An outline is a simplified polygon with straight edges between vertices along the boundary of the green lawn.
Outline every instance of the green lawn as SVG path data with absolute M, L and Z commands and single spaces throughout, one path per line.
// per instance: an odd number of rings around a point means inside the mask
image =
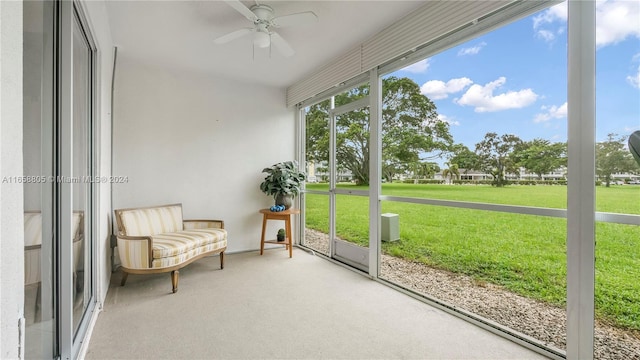
M 432 266 L 470 275 L 480 280 L 499 284 L 519 294 L 564 306 L 566 298 L 566 219 L 463 209 L 384 201 L 381 211 L 400 214 L 401 241 L 383 244 L 383 251 L 388 254 L 419 261 Z M 599 317 L 620 327 L 640 330 L 640 227 L 620 224 L 596 223 L 596 308 Z M 507 187 L 394 184 L 383 184 L 383 194 L 387 195 L 559 208 L 566 208 L 566 186 L 511 186 Z M 368 198 L 339 195 L 337 202 L 337 236 L 366 246 L 368 236 Z M 596 205 L 597 211 L 640 214 L 640 186 L 619 186 L 610 188 L 598 187 Z M 323 231 L 328 229 L 328 196 L 308 194 L 306 211 L 307 227 Z M 306 187 L 318 190 L 326 189 L 326 185 L 315 184 Z

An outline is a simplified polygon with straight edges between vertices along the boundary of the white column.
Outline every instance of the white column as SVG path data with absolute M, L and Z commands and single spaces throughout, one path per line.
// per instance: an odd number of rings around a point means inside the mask
M 380 222 L 381 208 L 380 204 L 381 186 L 381 159 L 382 143 L 381 139 L 382 129 L 382 81 L 378 74 L 377 68 L 370 71 L 370 78 L 369 82 L 370 86 L 370 126 L 369 151 L 370 155 L 369 192 L 369 199 L 370 203 L 369 217 L 370 221 L 369 228 L 369 275 L 374 278 L 378 277 L 380 253 Z
M 595 1 L 569 1 L 568 8 L 568 166 L 567 257 L 567 359 L 577 359 L 586 360 L 593 359 L 594 330 L 595 228 Z

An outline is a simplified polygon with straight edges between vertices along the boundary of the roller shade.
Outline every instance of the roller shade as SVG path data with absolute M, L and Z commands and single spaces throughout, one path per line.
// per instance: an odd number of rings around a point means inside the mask
M 331 62 L 312 75 L 294 84 L 287 89 L 287 106 L 296 105 L 356 76 L 396 59 L 401 55 L 421 49 L 416 55 L 425 53 L 424 45 L 435 41 L 440 49 L 446 48 L 447 38 L 453 43 L 467 39 L 503 24 L 528 15 L 559 2 L 554 0 L 477 0 L 475 1 L 427 1 L 426 4 L 380 32 L 336 60 Z
M 513 2 L 509 1 L 430 1 L 425 5 L 379 33 L 363 44 L 362 49 L 362 70 L 367 71 L 384 63 L 396 57 L 401 54 L 414 49 L 433 40 L 443 34 L 449 33 L 485 15 Z
M 292 106 L 301 102 L 345 81 L 358 75 L 362 72 L 361 65 L 361 46 L 358 46 L 332 62 L 307 78 L 291 86 L 287 90 L 287 106 Z

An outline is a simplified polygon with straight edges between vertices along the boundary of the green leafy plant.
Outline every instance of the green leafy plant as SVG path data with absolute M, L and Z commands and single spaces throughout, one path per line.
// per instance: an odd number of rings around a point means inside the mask
M 261 171 L 267 174 L 260 186 L 262 192 L 275 198 L 279 195 L 284 195 L 297 196 L 300 192 L 301 188 L 301 184 L 306 178 L 306 174 L 298 170 L 298 163 L 295 161 L 287 161 L 275 164 L 269 168 L 265 168 Z
M 283 241 L 285 239 L 286 235 L 285 229 L 281 228 L 280 228 L 277 233 L 277 240 L 279 241 Z

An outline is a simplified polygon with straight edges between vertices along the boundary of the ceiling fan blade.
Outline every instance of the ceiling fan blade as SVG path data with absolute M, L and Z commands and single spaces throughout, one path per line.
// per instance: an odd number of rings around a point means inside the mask
M 286 57 L 289 57 L 295 54 L 295 52 L 288 42 L 285 41 L 279 34 L 275 32 L 271 32 L 271 41 L 282 55 Z
M 296 26 L 310 24 L 317 22 L 318 18 L 316 14 L 311 11 L 306 11 L 308 12 L 304 12 L 287 15 L 277 17 L 271 20 L 275 27 L 281 27 Z
M 248 8 L 238 0 L 224 0 L 228 5 L 232 7 L 248 19 L 253 22 L 257 20 L 257 16 Z
M 226 43 L 250 33 L 253 32 L 253 28 L 243 28 L 219 37 L 214 40 L 215 45 L 216 44 L 222 44 Z

